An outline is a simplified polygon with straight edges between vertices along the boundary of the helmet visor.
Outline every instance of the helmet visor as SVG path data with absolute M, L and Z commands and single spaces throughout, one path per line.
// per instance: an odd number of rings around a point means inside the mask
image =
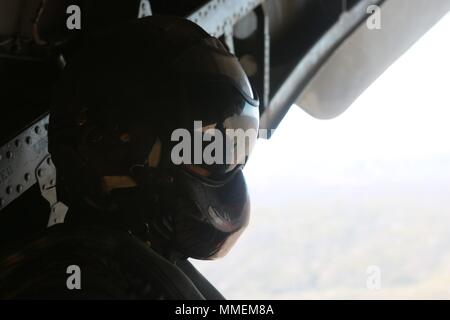
M 189 133 L 189 148 L 185 148 L 182 152 L 172 152 L 172 156 L 178 156 L 178 159 L 172 159 L 175 164 L 181 164 L 194 169 L 193 172 L 203 172 L 202 176 L 218 179 L 231 172 L 237 167 L 245 164 L 252 151 L 257 139 L 259 124 L 259 109 L 250 103 L 235 89 L 222 83 L 208 82 L 203 82 L 201 86 L 189 82 L 184 88 L 184 95 L 180 103 L 187 105 L 182 110 L 180 128 L 186 128 Z M 179 148 L 175 145 L 172 150 Z M 187 141 L 182 141 L 183 145 Z
M 205 40 L 205 45 L 193 47 L 180 56 L 173 65 L 179 87 L 179 91 L 185 93 L 179 96 L 179 103 L 185 106 L 181 110 L 179 127 L 188 129 L 191 135 L 190 148 L 187 153 L 183 153 L 183 161 L 174 161 L 174 163 L 185 165 L 192 173 L 217 180 L 221 180 L 236 168 L 245 164 L 257 140 L 259 124 L 259 100 L 238 60 L 234 55 L 227 53 L 219 41 L 213 38 Z

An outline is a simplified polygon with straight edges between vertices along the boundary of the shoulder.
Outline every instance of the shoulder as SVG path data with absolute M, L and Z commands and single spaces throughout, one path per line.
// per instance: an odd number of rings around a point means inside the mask
M 7 299 L 27 298 L 36 299 L 132 299 L 203 299 L 203 297 L 185 274 L 174 265 L 160 256 L 147 246 L 124 232 L 92 227 L 74 228 L 62 225 L 51 228 L 20 247 L 9 249 L 0 256 L 0 298 Z

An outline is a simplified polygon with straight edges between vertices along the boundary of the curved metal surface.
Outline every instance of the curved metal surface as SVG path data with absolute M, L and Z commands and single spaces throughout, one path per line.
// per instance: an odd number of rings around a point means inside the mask
M 369 29 L 364 22 L 348 39 L 347 38 L 321 67 L 308 84 L 297 102 L 300 107 L 314 117 L 322 119 L 329 119 L 340 115 L 392 64 L 402 55 L 425 33 L 450 10 L 450 0 L 432 0 L 432 6 L 428 0 L 390 0 L 384 2 L 380 8 L 380 29 Z
M 369 5 L 378 4 L 383 0 L 362 0 L 350 10 L 343 13 L 337 23 L 328 30 L 299 62 L 273 97 L 270 104 L 261 117 L 260 127 L 264 129 L 272 129 L 276 128 L 291 106 L 296 100 L 313 76 L 324 62 L 333 52 L 342 41 L 359 25 L 361 21 L 367 15 L 366 10 Z

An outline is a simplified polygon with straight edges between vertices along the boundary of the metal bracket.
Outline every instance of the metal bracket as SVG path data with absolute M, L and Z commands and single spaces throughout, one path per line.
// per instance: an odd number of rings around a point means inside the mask
M 43 117 L 21 133 L 15 138 L 4 145 L 0 149 L 0 211 L 16 199 L 37 182 L 39 184 L 42 196 L 49 202 L 51 210 L 48 226 L 63 222 L 67 208 L 64 204 L 57 202 L 56 191 L 56 170 L 48 153 L 48 141 L 47 134 L 49 115 Z
M 48 153 L 47 148 L 47 138 L 48 116 L 46 115 L 25 130 L 12 140 L 0 147 L 0 211 L 31 187 L 36 182 L 36 178 L 34 174 L 35 169 Z
M 51 155 L 47 155 L 39 165 L 36 169 L 35 173 L 37 181 L 39 185 L 42 196 L 49 202 L 50 206 L 50 214 L 48 223 L 48 227 L 60 223 L 64 223 L 64 219 L 68 209 L 69 208 L 62 203 L 57 201 L 56 183 L 56 169 L 51 159 Z
M 196 23 L 213 36 L 218 37 L 222 36 L 225 32 L 227 25 L 233 26 L 240 19 L 252 11 L 258 6 L 266 0 L 240 0 L 238 6 L 236 0 L 213 0 L 210 1 L 198 10 L 186 18 Z
M 224 29 L 224 36 L 225 42 L 228 48 L 232 54 L 235 54 L 235 50 L 233 32 L 233 25 L 231 24 L 227 24 Z

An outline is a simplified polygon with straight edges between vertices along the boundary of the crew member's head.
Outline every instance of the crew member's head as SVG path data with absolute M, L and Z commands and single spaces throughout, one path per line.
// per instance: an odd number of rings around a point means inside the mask
M 222 43 L 188 20 L 169 17 L 149 17 L 128 22 L 104 32 L 99 32 L 87 39 L 82 47 L 69 58 L 61 79 L 56 88 L 50 117 L 49 149 L 57 169 L 58 197 L 71 208 L 87 205 L 112 216 L 118 212 L 141 215 L 149 230 L 150 242 L 175 249 L 184 256 L 202 259 L 210 259 L 225 255 L 249 222 L 249 199 L 242 169 L 256 140 L 259 121 L 258 98 L 236 57 L 228 52 Z

